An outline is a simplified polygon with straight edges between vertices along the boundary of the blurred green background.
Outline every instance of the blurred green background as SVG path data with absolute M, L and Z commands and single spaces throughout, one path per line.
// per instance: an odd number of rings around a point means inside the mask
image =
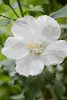
M 11 60 L 9 60 L 0 52 L 0 100 L 53 100 L 51 96 L 52 92 L 56 97 L 55 96 L 55 100 L 67 100 L 67 59 L 65 59 L 62 65 L 63 69 L 63 71 L 59 71 L 58 69 L 57 73 L 55 73 L 54 72 L 55 76 L 51 76 L 50 80 L 53 77 L 57 78 L 57 83 L 55 80 L 54 84 L 53 89 L 51 88 L 49 84 L 48 84 L 46 88 L 45 87 L 46 81 L 44 77 L 42 75 L 38 77 L 34 78 L 30 77 L 27 79 L 26 77 L 18 75 L 15 71 L 15 62 Z M 41 15 L 49 15 L 58 19 L 56 19 L 60 25 L 62 29 L 62 33 L 60 37 L 60 39 L 64 39 L 67 40 L 67 8 L 66 3 L 67 5 L 67 0 L 0 0 L 0 51 L 4 45 L 4 43 L 7 38 L 7 37 L 12 36 L 11 30 L 11 26 L 13 22 L 17 19 L 18 16 L 21 17 L 25 15 L 31 15 L 35 17 L 37 17 Z M 18 6 L 20 6 L 18 2 L 19 1 L 20 1 L 21 7 Z M 61 10 L 57 12 L 58 9 L 62 9 L 62 12 Z M 51 72 L 49 76 L 47 72 L 48 78 L 51 74 Z M 65 7 L 64 9 L 62 8 Z M 17 12 L 17 17 L 16 15 Z M 35 84 L 34 86 L 32 85 Z M 21 8 L 22 6 L 22 10 Z M 56 72 L 56 68 L 55 71 Z M 35 83 L 34 81 L 35 79 Z M 60 17 L 62 18 L 59 18 Z M 36 99 L 35 98 L 36 96 Z

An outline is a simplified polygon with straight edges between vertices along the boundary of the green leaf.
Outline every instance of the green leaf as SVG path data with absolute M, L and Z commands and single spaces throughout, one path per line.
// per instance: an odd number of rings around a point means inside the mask
M 10 23 L 11 19 L 8 19 L 4 20 L 5 21 L 1 24 L 4 26 L 6 26 Z
M 0 14 L 7 10 L 8 7 L 6 7 L 8 6 L 4 4 L 0 4 Z
M 3 66 L 4 70 L 10 71 L 8 72 L 10 73 L 15 71 L 15 62 L 12 60 L 4 60 L 6 61 L 2 61 L 1 60 L 0 65 Z
M 0 45 L 3 46 L 5 41 L 6 41 L 7 36 L 5 32 L 3 31 L 5 30 L 0 30 Z
M 55 12 L 50 14 L 50 16 L 54 18 L 54 19 L 62 17 L 67 17 L 67 4 L 66 6 Z
M 0 100 L 9 100 L 9 97 L 8 94 L 9 96 L 8 92 L 8 88 L 6 87 L 1 86 L 0 89 Z
M 0 61 L 5 60 L 7 58 L 2 54 L 0 52 Z
M 3 1 L 6 5 L 10 5 L 10 0 L 3 0 Z
M 18 94 L 20 95 L 11 96 L 11 100 L 25 100 L 23 94 Z
M 30 9 L 28 9 L 28 11 L 39 12 L 43 12 L 44 14 L 44 11 L 42 7 L 40 6 L 35 6 L 35 7 L 32 5 L 30 5 Z
M 52 85 L 54 92 L 57 98 L 60 99 L 62 98 L 65 91 L 65 88 L 63 84 L 59 81 L 55 79 Z
M 53 78 L 52 74 L 47 70 L 45 68 L 42 73 L 36 76 L 29 76 L 24 83 L 24 92 L 25 98 L 27 98 L 29 100 L 38 100 L 36 99 L 39 93 L 45 90 L 46 84 L 50 82 Z M 48 79 L 47 80 L 47 78 L 48 78 Z
M 27 3 L 30 5 L 31 4 L 35 6 L 44 4 L 48 4 L 50 2 L 47 0 L 27 0 Z
M 0 81 L 4 82 L 5 83 L 9 82 L 10 79 L 9 76 L 4 75 L 0 75 Z
M 14 95 L 18 95 L 18 92 L 20 94 L 21 93 L 21 89 L 19 85 L 12 85 L 10 88 L 10 92 Z

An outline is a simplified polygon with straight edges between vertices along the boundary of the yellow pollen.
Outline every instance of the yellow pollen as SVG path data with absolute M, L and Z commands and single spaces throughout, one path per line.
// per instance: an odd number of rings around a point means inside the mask
M 27 43 L 27 48 L 30 49 L 37 49 L 41 48 L 41 44 L 35 43 L 29 43 L 28 45 Z
M 28 43 L 26 47 L 29 49 L 32 54 L 38 54 L 38 55 L 42 53 L 44 49 L 44 45 L 43 47 L 42 43 L 38 43 L 32 42 L 30 43 Z

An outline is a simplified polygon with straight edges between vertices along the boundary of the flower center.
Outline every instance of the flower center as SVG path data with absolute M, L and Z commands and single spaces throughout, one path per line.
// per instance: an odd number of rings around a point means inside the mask
M 34 54 L 32 55 L 37 55 L 41 54 L 44 50 L 44 45 L 42 43 L 30 42 L 31 43 L 27 43 L 27 48 L 29 49 L 30 53 Z

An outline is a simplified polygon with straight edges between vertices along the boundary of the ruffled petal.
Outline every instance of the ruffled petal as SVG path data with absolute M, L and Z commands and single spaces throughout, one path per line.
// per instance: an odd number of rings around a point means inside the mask
M 24 43 L 21 41 L 13 37 L 9 37 L 6 41 L 3 49 L 2 48 L 2 53 L 7 57 L 10 59 L 18 59 L 22 57 L 23 57 L 28 54 L 27 48 L 26 50 L 24 47 Z
M 45 65 L 49 66 L 50 65 L 54 65 L 59 64 L 63 62 L 65 57 L 67 57 L 67 42 L 63 40 L 58 40 L 60 41 L 56 41 L 48 46 L 45 51 L 43 56 L 42 57 L 45 63 Z
M 57 41 L 56 41 L 52 43 L 49 45 L 48 46 L 46 49 L 46 51 L 50 51 L 54 50 L 61 51 L 59 50 L 66 52 L 67 54 L 67 42 L 64 40 L 59 40 Z
M 11 30 L 14 35 L 14 36 L 18 38 L 18 37 L 22 38 L 25 37 L 29 38 L 31 34 L 34 34 L 39 33 L 39 24 L 35 18 L 31 16 L 25 16 L 25 17 L 17 19 L 14 23 L 11 29 Z
M 32 75 L 33 76 L 37 75 L 41 73 L 44 67 L 44 62 L 40 59 L 33 58 L 31 55 L 29 55 L 27 56 L 22 59 L 16 60 L 16 69 L 15 67 L 16 71 L 17 72 L 21 75 L 27 76 Z
M 42 35 L 46 37 L 47 39 L 54 40 L 59 38 L 61 33 L 61 29 L 58 23 L 57 22 L 57 21 L 50 17 L 46 15 L 42 16 L 41 16 L 37 18 L 37 19 L 40 24 L 42 32 Z

